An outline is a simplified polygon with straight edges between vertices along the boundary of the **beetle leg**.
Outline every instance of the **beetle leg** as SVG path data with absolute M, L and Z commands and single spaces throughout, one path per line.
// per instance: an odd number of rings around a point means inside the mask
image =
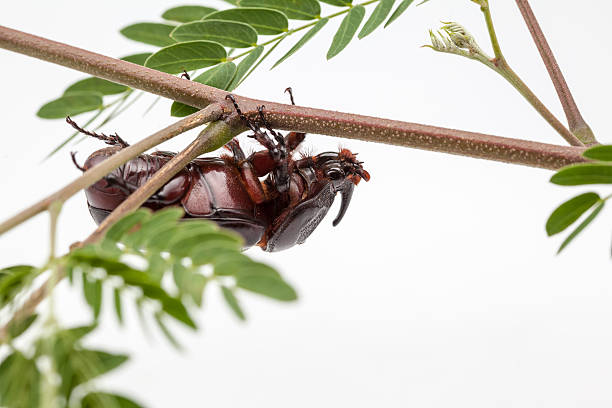
M 290 98 L 292 105 L 295 105 L 292 89 L 291 87 L 287 87 L 285 90 L 285 93 L 289 93 Z
M 71 157 L 74 164 L 80 171 L 85 172 L 86 170 L 83 166 L 79 165 L 76 159 L 76 152 L 71 152 Z
M 234 164 L 239 171 L 249 196 L 254 203 L 259 204 L 267 201 L 268 197 L 267 197 L 251 161 L 246 159 L 244 152 L 236 139 L 231 139 L 225 146 L 232 152 Z
M 117 133 L 109 136 L 103 133 L 99 134 L 95 132 L 89 131 L 82 128 L 74 121 L 68 116 L 66 118 L 66 122 L 79 132 L 86 135 L 91 136 L 98 139 L 103 141 L 107 144 L 114 146 L 116 145 L 122 148 L 128 147 L 130 145 L 122 139 Z

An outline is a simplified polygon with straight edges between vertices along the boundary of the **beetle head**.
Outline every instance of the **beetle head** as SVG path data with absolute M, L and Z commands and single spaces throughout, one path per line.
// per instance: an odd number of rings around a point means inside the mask
M 331 152 L 325 152 L 316 156 L 315 161 L 316 164 L 323 174 L 324 178 L 329 180 L 333 185 L 335 192 L 341 192 L 341 206 L 338 214 L 333 223 L 334 226 L 338 225 L 346 212 L 352 196 L 354 188 L 362 179 L 369 181 L 370 177 L 369 173 L 362 167 L 362 163 L 356 159 L 356 154 L 354 154 L 347 149 L 341 149 L 339 153 Z

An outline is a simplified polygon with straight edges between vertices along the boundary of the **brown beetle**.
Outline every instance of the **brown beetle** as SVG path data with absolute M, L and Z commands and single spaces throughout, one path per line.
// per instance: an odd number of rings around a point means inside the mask
M 215 222 L 222 227 L 232 229 L 244 238 L 246 247 L 257 245 L 266 251 L 279 251 L 304 242 L 325 216 L 339 191 L 342 196 L 341 208 L 332 225 L 337 226 L 347 210 L 354 188 L 362 178 L 368 181 L 370 176 L 347 148 L 337 152 L 327 152 L 295 160 L 291 154 L 305 138 L 305 133 L 292 132 L 284 137 L 272 129 L 264 116 L 263 107 L 258 107 L 260 121 L 270 134 L 260 128 L 259 124 L 245 117 L 232 96 L 228 94 L 241 118 L 253 133 L 251 136 L 266 148 L 246 157 L 237 140 L 233 139 L 225 147 L 231 151 L 232 156 L 224 155 L 220 157 L 195 159 L 145 202 L 143 206 L 154 210 L 175 205 L 183 206 L 186 218 L 204 218 Z M 144 154 L 127 162 L 87 189 L 86 194 L 91 215 L 98 224 L 116 207 L 175 155 L 168 152 L 157 152 L 150 154 Z M 86 131 L 67 118 L 68 122 L 79 131 L 103 140 L 112 146 L 94 152 L 82 167 L 75 163 L 83 172 L 128 145 L 117 134 L 110 136 Z

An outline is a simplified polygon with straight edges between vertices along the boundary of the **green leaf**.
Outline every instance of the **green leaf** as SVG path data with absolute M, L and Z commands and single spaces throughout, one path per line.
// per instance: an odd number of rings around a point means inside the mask
M 297 51 L 304 45 L 328 23 L 329 19 L 327 18 L 323 18 L 316 23 L 288 52 L 274 64 L 272 68 L 276 67 L 278 65 L 284 61 L 292 55 Z
M 601 199 L 598 194 L 592 192 L 588 192 L 575 197 L 565 202 L 553 211 L 546 224 L 546 231 L 549 236 L 556 234 L 564 230 L 572 224 L 585 212 Z
M 349 6 L 352 4 L 352 0 L 351 1 L 347 0 L 319 0 L 320 2 L 328 4 L 335 6 L 343 7 L 344 6 Z
M 385 28 L 389 25 L 404 13 L 404 12 L 410 5 L 413 1 L 414 0 L 403 0 L 399 5 L 385 24 Z
M 561 252 L 569 243 L 589 225 L 596 217 L 603 208 L 606 201 L 601 201 L 594 209 L 589 215 L 564 241 L 557 252 L 557 254 Z
M 223 20 L 237 21 L 246 23 L 252 26 L 261 35 L 273 35 L 282 33 L 288 31 L 288 19 L 284 14 L 276 10 L 261 8 L 233 8 L 212 13 L 206 16 L 203 20 L 208 20 L 212 19 Z
M 237 249 L 242 245 L 243 239 L 236 234 L 229 231 L 221 230 L 212 230 L 210 231 L 204 231 L 200 233 L 186 235 L 177 239 L 173 239 L 167 250 L 173 255 L 178 258 L 185 257 L 192 253 L 195 247 L 200 248 L 205 244 L 213 242 L 226 241 L 234 244 Z
M 38 316 L 36 313 L 27 317 L 11 323 L 9 327 L 9 336 L 14 339 L 18 337 L 26 331 L 34 322 Z
M 177 6 L 179 7 L 174 7 L 167 10 L 162 14 L 162 18 L 170 21 L 183 22 L 189 22 L 199 20 L 211 13 L 216 11 L 216 9 L 208 7 L 198 6 Z
M 612 145 L 599 145 L 590 148 L 583 152 L 583 156 L 590 159 L 594 160 L 607 161 L 612 161 Z
M 123 324 L 122 301 L 121 298 L 121 292 L 119 288 L 115 288 L 113 292 L 115 313 L 120 324 Z
M 228 86 L 236 71 L 236 65 L 232 62 L 226 62 L 210 69 L 193 79 L 193 81 L 205 84 L 206 85 L 225 90 Z M 171 106 L 171 115 L 177 117 L 186 116 L 197 111 L 198 109 L 175 101 Z
M 177 350 L 181 350 L 183 348 L 182 347 L 167 327 L 163 320 L 163 316 L 159 313 L 156 313 L 154 317 L 155 317 L 155 320 L 159 327 L 161 331 L 168 340 Z
M 564 167 L 551 177 L 550 182 L 555 184 L 568 186 L 573 185 L 596 184 L 612 184 L 612 164 L 608 163 L 580 163 Z
M 0 307 L 1 307 L 14 300 L 15 296 L 23 290 L 39 272 L 39 270 L 33 266 L 23 265 L 17 265 L 9 267 L 0 270 Z
M 133 248 L 138 249 L 148 244 L 149 241 L 154 237 L 160 237 L 160 233 L 176 227 L 177 221 L 181 219 L 185 212 L 179 207 L 169 207 L 155 212 L 148 220 L 144 222 L 138 230 L 123 238 L 123 242 Z
M 130 232 L 130 230 L 138 228 L 142 223 L 147 221 L 151 216 L 151 210 L 141 208 L 125 216 L 110 227 L 110 228 L 105 235 L 105 238 L 115 241 L 119 241 L 124 235 Z
M 40 118 L 51 119 L 65 118 L 67 116 L 75 116 L 81 113 L 92 111 L 101 108 L 103 103 L 102 96 L 98 94 L 88 93 L 80 93 L 63 96 L 42 106 L 37 113 Z
M 372 33 L 375 29 L 379 27 L 386 18 L 390 12 L 396 0 L 381 0 L 376 7 L 367 21 L 358 35 L 358 38 L 361 39 Z
M 201 21 L 196 21 L 180 25 L 172 31 L 171 36 L 179 42 L 198 40 L 205 40 L 214 41 L 228 47 L 237 48 L 246 48 L 256 46 L 258 36 L 256 30 L 248 24 L 236 21 L 212 20 L 205 20 Z
M 239 0 L 240 7 L 263 7 L 280 11 L 286 15 L 289 19 L 304 20 L 311 20 L 319 18 L 321 11 L 319 3 L 315 0 Z
M 90 280 L 84 273 L 83 278 L 83 289 L 86 301 L 91 306 L 94 316 L 94 320 L 97 320 L 99 316 L 101 308 L 102 296 L 102 282 L 99 280 Z
M 143 408 L 141 405 L 125 397 L 118 395 L 100 392 L 91 392 L 81 399 L 80 407 L 82 408 Z
M 246 320 L 246 318 L 238 302 L 238 301 L 233 292 L 229 287 L 221 286 L 223 296 L 225 300 L 228 305 L 240 320 Z
M 241 274 L 237 279 L 237 286 L 243 289 L 269 297 L 277 300 L 286 301 L 292 301 L 297 299 L 297 295 L 294 289 L 282 280 L 278 278 L 269 276 L 254 274 L 247 274 L 243 276 Z
M 231 82 L 226 89 L 229 91 L 233 91 L 237 87 L 239 83 L 242 78 L 251 67 L 258 59 L 264 50 L 264 46 L 256 46 L 247 56 L 243 58 L 241 62 L 238 64 L 236 72 Z
M 227 55 L 224 47 L 217 43 L 209 41 L 191 41 L 177 44 L 163 48 L 149 57 L 144 66 L 164 72 L 174 74 L 187 70 L 191 70 L 203 68 L 215 65 L 224 61 Z
M 328 60 L 340 53 L 350 42 L 355 34 L 365 15 L 365 8 L 362 6 L 355 6 L 347 13 L 335 35 L 327 55 Z
M 34 360 L 30 360 L 18 351 L 15 351 L 8 356 L 4 360 L 0 365 L 0 406 L 8 407 L 39 408 L 41 400 L 40 393 L 41 375 Z
M 268 50 L 248 72 L 240 81 L 238 84 L 238 86 L 248 78 L 252 73 L 275 49 L 275 48 L 289 35 L 285 34 L 276 41 L 272 47 Z
M 160 47 L 164 47 L 176 43 L 169 35 L 176 26 L 166 24 L 156 23 L 138 23 L 126 27 L 120 30 L 120 33 L 126 37 L 132 40 Z
M 148 57 L 152 55 L 152 53 L 138 53 L 140 54 L 135 54 L 126 56 L 120 59 L 122 60 L 143 66 L 148 58 Z
M 98 93 L 102 95 L 109 95 L 118 94 L 128 90 L 127 86 L 122 85 L 99 78 L 91 77 L 79 81 L 71 85 L 64 91 L 64 96 L 74 92 L 81 93 Z
M 199 109 L 190 106 L 179 102 L 174 101 L 171 106 L 170 114 L 174 117 L 184 117 L 194 113 L 198 111 Z

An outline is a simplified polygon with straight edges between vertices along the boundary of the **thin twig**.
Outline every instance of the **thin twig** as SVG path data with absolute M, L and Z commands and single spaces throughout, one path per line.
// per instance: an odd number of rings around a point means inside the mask
M 592 131 L 583 118 L 579 110 L 551 49 L 539 24 L 531 8 L 528 0 L 516 0 L 516 2 L 547 69 L 550 77 L 554 85 L 568 121 L 570 131 L 580 139 L 584 144 L 589 145 L 598 143 Z
M 167 183 L 173 176 L 186 167 L 188 163 L 204 153 L 216 149 L 225 144 L 227 140 L 239 132 L 222 121 L 212 122 L 189 146 L 175 156 L 159 170 L 144 184 L 135 191 L 124 201 L 109 214 L 94 232 L 80 244 L 84 245 L 95 242 L 100 239 L 111 225 L 127 214 L 137 209 L 152 195 Z
M 144 139 L 139 142 L 120 151 L 87 171 L 75 180 L 59 190 L 0 224 L 0 235 L 46 209 L 55 201 L 65 201 L 78 192 L 94 183 L 122 164 L 151 148 L 171 138 L 196 127 L 217 119 L 223 114 L 223 107 L 218 104 L 213 104 L 208 107 L 187 117 Z
M 478 0 L 485 19 L 491 43 L 496 57 L 488 64 L 484 63 L 497 72 L 515 87 L 519 92 L 562 137 L 572 146 L 584 146 L 583 142 L 560 122 L 554 115 L 539 99 L 512 69 L 503 55 L 495 30 L 489 6 L 489 0 Z
M 288 105 L 236 96 L 237 100 L 247 115 L 257 115 L 257 105 L 265 105 L 272 125 L 280 129 L 291 130 L 364 140 L 462 155 L 550 169 L 556 169 L 568 164 L 584 161 L 581 155 L 583 149 L 574 149 L 558 146 L 424 125 L 325 110 Z M 230 109 L 225 100 L 226 92 L 193 81 L 189 81 L 127 62 L 111 58 L 0 26 L 0 47 L 75 69 L 200 108 L 214 101 Z

